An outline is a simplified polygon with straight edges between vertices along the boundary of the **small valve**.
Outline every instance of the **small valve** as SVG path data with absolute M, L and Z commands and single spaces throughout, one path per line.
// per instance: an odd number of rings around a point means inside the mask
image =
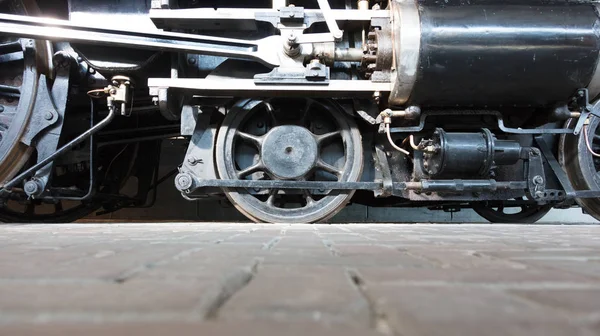
M 111 80 L 111 85 L 109 85 L 105 88 L 105 92 L 108 94 L 107 99 L 107 105 L 110 109 L 120 104 L 121 114 L 125 116 L 129 116 L 132 111 L 127 111 L 127 103 L 129 103 L 132 98 L 131 95 L 131 89 L 132 87 L 130 78 L 125 76 L 114 76 Z

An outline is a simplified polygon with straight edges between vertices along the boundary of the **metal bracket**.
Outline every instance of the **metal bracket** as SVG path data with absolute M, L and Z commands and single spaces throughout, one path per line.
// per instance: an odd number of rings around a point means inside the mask
M 543 165 L 543 159 L 540 150 L 536 148 L 524 148 L 523 150 L 527 153 L 526 155 L 528 164 L 527 173 L 528 196 L 532 199 L 534 199 L 541 203 L 545 203 L 547 195 L 545 191 L 546 182 Z
M 589 92 L 587 88 L 583 88 L 578 90 L 576 95 L 572 100 L 580 107 L 581 114 L 577 122 L 573 131 L 573 135 L 579 135 L 581 132 L 590 114 L 600 117 L 600 100 L 596 101 L 593 105 L 589 102 Z
M 195 128 L 188 148 L 185 157 L 175 181 L 176 188 L 182 191 L 192 189 L 196 189 L 200 181 L 214 179 L 218 179 L 214 161 L 214 152 L 213 150 L 217 132 L 216 128 L 209 125 L 211 114 L 211 110 L 207 110 L 206 112 L 198 114 L 195 121 Z
M 556 176 L 564 191 L 564 196 L 563 191 L 547 190 L 547 192 L 551 197 L 553 193 L 561 200 L 563 199 L 584 198 L 600 198 L 600 190 L 582 190 L 576 191 L 569 180 L 566 173 L 563 169 L 551 150 L 549 146 L 544 139 L 541 137 L 534 137 L 537 144 L 555 176 Z
M 498 128 L 503 132 L 511 134 L 529 134 L 533 135 L 544 134 L 573 134 L 573 129 L 547 129 L 543 128 L 529 129 L 514 128 L 506 127 L 504 123 L 503 115 L 498 111 L 480 110 L 474 110 L 462 111 L 427 111 L 422 113 L 420 119 L 418 126 L 396 127 L 390 128 L 390 133 L 417 133 L 423 131 L 425 124 L 427 118 L 431 116 L 448 115 L 480 116 L 488 115 L 495 116 L 498 121 Z M 379 133 L 384 133 L 384 124 L 380 124 Z M 599 111 L 600 113 L 600 100 L 599 102 Z
M 67 101 L 69 86 L 69 78 L 71 62 L 58 62 L 55 79 L 51 91 L 48 90 L 47 80 L 45 75 L 41 75 L 38 87 L 38 93 L 34 107 L 34 112 L 25 136 L 21 141 L 27 145 L 36 147 L 37 155 L 37 162 L 39 163 L 55 153 L 57 149 L 62 131 Z M 54 162 L 51 162 L 36 171 L 35 175 L 28 181 L 24 185 L 24 191 L 30 197 L 34 198 L 43 195 L 52 175 Z M 54 58 L 65 58 L 69 60 L 71 59 L 59 52 Z
M 382 181 L 383 188 L 380 190 L 375 190 L 374 193 L 375 197 L 388 197 L 392 195 L 393 189 L 393 183 L 390 166 L 388 161 L 387 156 L 381 145 L 377 145 L 373 154 L 374 158 L 376 171 L 375 172 L 376 176 L 376 180 Z
M 274 68 L 271 72 L 264 74 L 258 74 L 254 76 L 254 82 L 257 84 L 282 84 L 301 85 L 316 84 L 325 85 L 329 84 L 330 74 L 330 69 L 326 66 L 317 60 L 313 60 L 305 68 L 299 67 L 282 67 Z
M 47 77 L 42 73 L 39 80 L 36 98 L 34 105 L 34 112 L 30 119 L 29 123 L 26 130 L 21 139 L 21 142 L 29 146 L 34 145 L 34 138 L 43 131 L 55 124 L 59 121 L 59 114 L 57 110 L 61 108 L 54 105 L 52 94 L 49 90 L 48 87 Z M 64 100 L 66 104 L 66 98 Z
M 304 24 L 305 14 L 304 7 L 289 6 L 283 7 L 279 10 L 279 23 L 285 23 Z
M 539 136 L 534 138 L 544 157 L 556 177 L 569 198 L 575 196 L 575 191 L 567 176 L 566 172 L 562 168 L 549 146 L 543 137 Z
M 153 102 L 155 106 L 158 106 L 162 116 L 169 120 L 178 120 L 180 117 L 179 113 L 182 111 L 183 103 L 183 97 L 174 93 L 172 89 L 166 88 L 150 88 L 149 92 L 152 97 Z

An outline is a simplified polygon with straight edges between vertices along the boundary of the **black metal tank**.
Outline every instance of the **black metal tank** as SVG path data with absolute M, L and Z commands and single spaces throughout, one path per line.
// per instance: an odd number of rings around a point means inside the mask
M 574 3 L 500 4 L 481 1 L 461 2 L 449 5 L 444 2 L 426 0 L 418 3 L 421 33 L 417 74 L 408 102 L 425 106 L 467 106 L 479 107 L 544 106 L 566 102 L 578 89 L 589 86 L 597 65 L 600 49 L 600 22 L 596 6 L 589 3 Z

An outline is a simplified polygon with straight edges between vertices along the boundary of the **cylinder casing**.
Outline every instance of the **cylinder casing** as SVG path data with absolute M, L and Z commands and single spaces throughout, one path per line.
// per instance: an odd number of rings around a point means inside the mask
M 430 144 L 436 150 L 424 152 L 422 166 L 424 172 L 433 177 L 463 178 L 484 177 L 488 175 L 493 166 L 511 165 L 519 161 L 521 156 L 521 146 L 517 141 L 507 140 L 498 140 L 488 129 L 484 129 L 480 132 L 475 133 L 447 132 L 438 127 L 434 133 Z
M 411 4 L 404 1 L 395 3 L 395 29 L 396 69 L 402 69 L 401 62 L 412 63 L 418 56 L 418 65 L 412 82 L 405 72 L 398 70 L 396 80 L 408 94 L 402 99 L 393 91 L 389 101 L 392 105 L 404 101 L 411 104 L 440 107 L 457 106 L 481 107 L 544 106 L 565 102 L 580 88 L 588 87 L 594 76 L 600 49 L 600 24 L 596 6 L 592 4 L 573 3 L 501 4 L 487 4 L 481 1 L 474 4 L 457 4 L 447 5 L 440 1 L 425 0 L 416 4 L 418 10 L 419 30 L 414 27 L 414 16 L 401 20 L 410 13 Z M 407 39 L 414 38 L 416 33 L 420 34 L 419 55 L 407 60 L 408 55 L 401 50 Z M 404 35 L 398 33 L 406 26 Z

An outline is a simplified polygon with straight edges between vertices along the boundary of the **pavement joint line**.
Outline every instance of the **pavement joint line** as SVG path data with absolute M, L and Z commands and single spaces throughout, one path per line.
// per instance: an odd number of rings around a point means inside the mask
M 272 250 L 282 239 L 282 238 L 278 236 L 273 238 L 268 242 L 263 244 L 262 249 L 265 250 Z
M 392 285 L 402 287 L 419 287 L 458 288 L 476 288 L 489 289 L 512 290 L 571 290 L 575 291 L 580 290 L 600 290 L 600 283 L 559 282 L 496 282 L 473 282 L 441 280 L 437 280 L 433 281 L 429 280 L 417 281 L 394 280 L 388 281 L 380 281 L 376 283 L 379 285 Z
M 401 247 L 391 245 L 387 244 L 382 244 L 382 246 L 389 248 L 407 256 L 411 257 L 416 259 L 436 266 L 439 268 L 449 268 L 450 265 L 446 264 L 441 261 L 437 259 L 427 257 L 409 250 L 409 249 Z
M 108 312 L 104 311 L 72 312 L 52 312 L 30 313 L 21 313 L 5 312 L 0 310 L 0 325 L 6 325 L 28 323 L 39 324 L 43 325 L 49 323 L 111 323 L 134 322 L 186 322 L 201 321 L 200 317 L 190 314 L 186 314 L 178 311 L 150 312 L 141 313 L 135 312 Z
M 331 254 L 332 255 L 338 257 L 341 255 L 339 251 L 333 246 L 333 242 L 329 240 L 323 240 L 323 244 L 328 248 Z
M 465 335 L 482 330 L 488 334 L 595 335 L 600 331 L 600 270 L 597 256 L 600 248 L 600 227 L 496 226 L 487 225 L 391 226 L 369 225 L 343 226 L 354 233 L 339 229 L 337 225 L 276 225 L 253 224 L 256 231 L 247 226 L 200 224 L 153 227 L 121 225 L 118 229 L 108 224 L 93 228 L 69 229 L 48 225 L 38 230 L 0 228 L 0 236 L 6 239 L 0 258 L 0 333 L 15 335 L 21 330 L 59 331 L 66 325 L 82 329 L 105 322 L 111 328 L 130 323 L 154 331 L 154 325 L 167 326 L 176 334 L 180 322 L 193 322 L 194 333 L 203 334 L 212 327 L 229 328 L 241 322 L 245 334 L 274 321 L 284 324 L 311 321 L 331 334 L 340 334 L 338 327 L 358 327 L 363 334 L 386 336 L 411 336 L 437 333 Z M 139 265 L 157 267 L 154 262 L 178 256 L 184 261 L 172 262 L 155 274 L 154 269 L 140 274 L 124 287 L 113 281 L 115 275 Z M 295 291 L 279 282 L 293 281 L 305 294 L 301 297 L 294 296 Z M 86 256 L 82 262 L 65 264 L 72 256 Z M 213 240 L 229 237 L 238 237 L 217 246 Z M 186 255 L 187 250 L 203 247 L 205 252 Z M 375 242 L 365 241 L 357 232 L 375 238 Z M 207 233 L 194 242 L 193 232 Z M 527 265 L 526 269 L 511 268 L 512 263 Z M 352 301 L 337 299 L 350 292 Z M 278 329 L 266 329 L 264 334 L 275 333 Z M 106 251 L 119 252 L 111 259 Z M 265 309 L 265 297 L 270 298 L 269 306 Z M 312 311 L 320 311 L 318 322 Z M 322 285 L 332 289 L 323 294 Z M 300 275 L 315 282 L 304 282 Z M 260 250 L 266 246 L 277 251 Z M 28 243 L 14 245 L 15 240 Z M 173 293 L 164 288 L 177 288 Z
M 202 247 L 198 247 L 187 249 L 172 256 L 153 262 L 148 262 L 128 270 L 117 276 L 113 280 L 114 282 L 121 284 L 131 279 L 141 273 L 147 270 L 166 265 L 174 261 L 178 261 L 202 250 L 206 248 L 203 245 Z M 238 233 L 223 239 L 225 241 L 236 237 L 243 234 Z
M 204 320 L 217 320 L 220 309 L 237 293 L 244 289 L 254 279 L 258 272 L 259 267 L 262 262 L 261 258 L 255 258 L 250 265 L 239 269 L 227 276 L 220 282 L 215 284 L 212 288 L 205 291 L 198 305 L 194 310 L 195 314 L 199 315 Z
M 394 329 L 388 321 L 388 315 L 380 304 L 369 293 L 365 281 L 356 269 L 347 267 L 345 271 L 351 283 L 361 296 L 366 303 L 368 308 L 369 314 L 370 327 L 379 333 L 386 336 L 402 336 L 398 331 Z
M 187 257 L 204 249 L 206 247 L 197 247 L 195 248 L 187 249 L 176 254 L 170 257 L 166 258 L 153 262 L 148 262 L 133 268 L 120 274 L 113 279 L 114 282 L 121 284 L 131 279 L 141 273 L 147 270 L 166 265 L 174 261 L 177 261 Z
M 341 253 L 333 246 L 334 244 L 332 240 L 327 239 L 323 238 L 323 235 L 319 232 L 314 232 L 316 236 L 320 239 L 322 243 L 328 250 L 332 256 L 337 257 L 341 256 Z
M 339 225 L 336 225 L 336 227 L 350 234 L 356 235 L 369 241 L 377 241 L 377 239 L 369 237 L 359 232 L 356 232 L 352 230 L 347 228 L 343 228 Z

